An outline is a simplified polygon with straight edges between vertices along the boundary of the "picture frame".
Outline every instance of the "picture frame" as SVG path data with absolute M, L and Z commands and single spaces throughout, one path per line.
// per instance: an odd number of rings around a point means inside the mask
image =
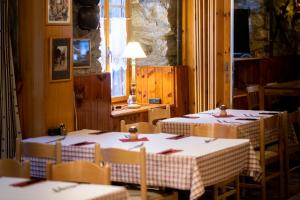
M 71 24 L 72 10 L 72 0 L 45 0 L 47 1 L 46 8 L 46 24 L 49 25 L 69 25 Z
M 90 68 L 91 66 L 91 40 L 86 38 L 81 38 L 79 39 L 73 39 L 73 67 L 74 69 L 81 68 Z
M 71 46 L 70 48 L 71 43 L 71 39 L 69 38 L 50 38 L 50 80 L 51 82 L 58 81 L 63 81 L 70 80 L 71 78 L 71 71 L 70 66 L 71 60 Z

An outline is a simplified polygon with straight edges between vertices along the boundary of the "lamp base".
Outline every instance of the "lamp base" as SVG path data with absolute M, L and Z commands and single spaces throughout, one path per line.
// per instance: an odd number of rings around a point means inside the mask
M 128 107 L 126 108 L 132 109 L 136 109 L 141 107 L 141 105 L 137 104 L 133 103 L 135 104 L 128 104 Z

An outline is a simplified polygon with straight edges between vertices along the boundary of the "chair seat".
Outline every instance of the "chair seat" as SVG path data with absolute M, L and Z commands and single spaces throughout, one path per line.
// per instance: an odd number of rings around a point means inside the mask
M 177 192 L 171 191 L 153 190 L 147 190 L 147 200 L 176 200 L 178 199 L 178 195 Z M 139 189 L 130 189 L 128 190 L 129 194 L 129 200 L 140 200 L 141 198 L 141 193 Z
M 265 159 L 268 160 L 272 158 L 274 158 L 278 156 L 278 153 L 270 150 L 266 150 L 265 153 Z M 260 159 L 260 152 L 258 151 L 254 152 L 256 153 L 256 157 L 257 157 L 259 161 Z

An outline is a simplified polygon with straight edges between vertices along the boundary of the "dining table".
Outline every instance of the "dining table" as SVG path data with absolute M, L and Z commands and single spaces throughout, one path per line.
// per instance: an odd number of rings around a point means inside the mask
M 27 200 L 54 200 L 65 200 L 69 199 L 76 200 L 84 200 L 88 199 L 101 200 L 127 200 L 129 196 L 126 187 L 107 185 L 85 184 L 74 183 L 70 182 L 56 181 L 52 181 L 40 179 L 30 179 L 11 177 L 0 177 L 0 199 L 7 200 L 20 200 L 18 199 Z
M 230 137 L 237 138 L 248 138 L 253 146 L 255 148 L 259 147 L 259 118 L 266 118 L 269 123 L 279 123 L 280 117 L 280 112 L 276 111 L 251 110 L 226 109 L 227 115 L 225 116 L 219 116 L 220 109 L 216 109 L 210 110 L 193 114 L 188 114 L 183 116 L 165 119 L 160 121 L 161 131 L 163 132 L 181 135 L 191 135 L 191 129 L 193 125 L 202 124 L 212 124 L 216 123 L 223 124 L 229 126 L 237 126 L 238 130 L 237 135 L 234 136 L 230 135 Z M 268 127 L 272 127 L 265 131 L 265 137 L 266 143 L 272 143 L 278 139 L 278 135 L 273 133 L 278 129 L 271 126 Z M 289 143 L 298 143 L 297 137 L 294 131 L 289 127 Z
M 296 80 L 292 81 L 284 82 L 272 84 L 264 86 L 264 95 L 282 96 L 300 96 L 300 80 Z
M 24 142 L 34 142 L 54 144 L 56 140 L 60 140 L 62 145 L 62 162 L 77 160 L 93 160 L 95 143 L 100 144 L 101 148 L 117 148 L 138 151 L 140 147 L 144 146 L 146 150 L 147 180 L 147 186 L 170 188 L 190 191 L 190 199 L 198 199 L 205 191 L 205 187 L 213 185 L 227 179 L 243 173 L 253 177 L 256 181 L 261 179 L 261 169 L 252 146 L 249 139 L 219 139 L 213 140 L 212 138 L 188 136 L 180 136 L 166 133 L 146 134 L 139 134 L 138 139 L 128 141 L 129 133 L 115 132 L 97 133 L 97 131 L 85 130 L 80 130 L 71 133 L 66 136 L 47 136 L 25 139 Z M 134 165 L 123 165 L 111 163 L 111 177 L 112 181 L 139 184 L 139 167 Z M 39 158 L 21 158 L 24 159 L 29 159 L 31 164 L 31 176 L 40 177 L 45 176 L 45 165 L 48 160 Z

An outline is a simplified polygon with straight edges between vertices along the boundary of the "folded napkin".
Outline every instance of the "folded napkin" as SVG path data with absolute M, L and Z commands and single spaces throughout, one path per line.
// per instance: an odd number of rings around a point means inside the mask
M 45 179 L 28 179 L 30 180 L 23 181 L 16 183 L 11 184 L 10 186 L 20 187 L 24 187 L 28 186 L 41 182 L 45 181 Z
M 279 113 L 275 112 L 261 112 L 258 114 L 263 115 L 275 115 Z
M 175 135 L 177 136 L 172 136 L 165 139 L 168 139 L 177 140 L 182 138 L 189 137 L 186 135 Z
M 125 142 L 131 142 L 144 141 L 148 141 L 148 138 L 147 137 L 143 137 L 141 138 L 133 139 L 129 138 L 125 138 L 119 139 L 120 141 Z
M 89 134 L 94 135 L 98 135 L 103 133 L 107 133 L 109 131 L 105 131 L 101 130 L 100 131 L 88 133 Z
M 257 118 L 237 118 L 234 120 L 243 120 L 254 121 L 259 119 Z
M 184 150 L 174 149 L 171 148 L 157 153 L 158 154 L 167 155 L 165 154 L 170 154 L 183 151 Z
M 72 146 L 82 146 L 91 144 L 95 144 L 97 142 L 92 142 L 84 141 L 82 142 L 76 143 L 69 145 Z
M 201 117 L 198 116 L 193 116 L 187 115 L 183 115 L 182 118 L 187 118 L 196 119 Z
M 214 116 L 216 118 L 223 118 L 236 117 L 233 115 L 229 114 L 225 116 L 215 115 L 211 115 Z

